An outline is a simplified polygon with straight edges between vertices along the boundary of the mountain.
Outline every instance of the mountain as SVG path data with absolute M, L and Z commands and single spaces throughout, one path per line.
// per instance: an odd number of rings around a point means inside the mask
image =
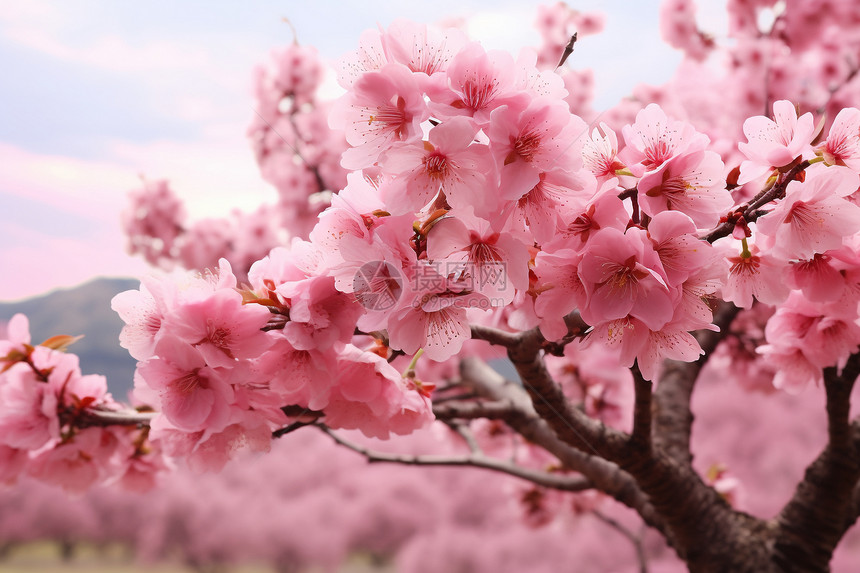
M 55 291 L 42 296 L 13 303 L 0 303 L 0 322 L 5 322 L 18 312 L 28 316 L 33 343 L 38 343 L 54 335 L 85 335 L 69 349 L 80 357 L 81 370 L 85 374 L 101 374 L 107 377 L 109 389 L 117 400 L 125 401 L 133 385 L 133 377 L 136 361 L 119 345 L 118 338 L 123 323 L 119 317 L 110 307 L 110 300 L 119 292 L 139 288 L 139 281 L 132 279 L 100 278 L 75 288 Z

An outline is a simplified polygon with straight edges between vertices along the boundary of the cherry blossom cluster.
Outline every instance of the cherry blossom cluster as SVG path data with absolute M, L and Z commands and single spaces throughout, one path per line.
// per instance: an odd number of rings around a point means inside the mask
M 9 483 L 24 474 L 73 492 L 83 492 L 96 483 L 117 482 L 129 489 L 142 490 L 153 486 L 156 473 L 166 468 L 164 458 L 147 443 L 147 429 L 106 421 L 95 414 L 116 413 L 121 409 L 108 392 L 104 375 L 81 375 L 77 356 L 64 351 L 76 339 L 71 336 L 56 336 L 36 345 L 31 344 L 28 319 L 19 313 L 10 320 L 6 340 L 0 340 L 0 481 Z
M 417 387 L 379 355 L 364 351 L 351 344 L 360 305 L 334 288 L 334 279 L 309 273 L 300 257 L 285 249 L 278 249 L 251 268 L 249 280 L 255 292 L 237 289 L 236 277 L 225 259 L 212 275 L 191 278 L 180 284 L 169 279 L 144 281 L 139 291 L 128 291 L 115 297 L 112 305 L 126 323 L 119 342 L 140 362 L 135 377 L 135 398 L 160 413 L 151 422 L 150 439 L 159 443 L 167 455 L 185 458 L 193 468 L 219 470 L 240 446 L 256 451 L 268 451 L 274 431 L 292 420 L 313 419 L 323 414 L 329 427 L 359 429 L 368 435 L 384 438 L 391 432 L 406 434 L 431 420 L 429 402 Z

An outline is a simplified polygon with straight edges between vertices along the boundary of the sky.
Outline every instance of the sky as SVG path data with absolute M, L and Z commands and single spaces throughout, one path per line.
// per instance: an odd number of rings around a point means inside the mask
M 361 31 L 402 18 L 431 23 L 448 18 L 466 18 L 469 34 L 489 48 L 518 49 L 539 43 L 534 23 L 538 0 L 435 0 L 431 3 L 396 0 L 262 0 L 249 2 L 197 1 L 116 2 L 109 0 L 0 0 L 0 265 L 0 302 L 26 298 L 55 289 L 77 285 L 97 276 L 142 276 L 151 271 L 142 260 L 126 255 L 119 215 L 127 203 L 126 192 L 141 186 L 141 177 L 169 180 L 173 189 L 186 201 L 191 218 L 227 215 L 232 208 L 251 209 L 276 197 L 274 190 L 261 180 L 244 133 L 254 113 L 251 83 L 253 68 L 266 60 L 272 50 L 293 41 L 287 17 L 297 32 L 299 42 L 314 45 L 330 64 L 355 47 Z M 607 16 L 605 32 L 577 43 L 575 67 L 593 67 L 597 86 L 596 108 L 610 107 L 640 82 L 660 84 L 668 79 L 682 57 L 659 40 L 658 1 L 590 0 L 570 4 L 580 11 L 601 11 Z M 706 2 L 709 11 L 698 18 L 718 35 L 725 19 L 718 10 L 721 2 Z M 330 72 L 324 88 L 333 98 L 340 92 Z

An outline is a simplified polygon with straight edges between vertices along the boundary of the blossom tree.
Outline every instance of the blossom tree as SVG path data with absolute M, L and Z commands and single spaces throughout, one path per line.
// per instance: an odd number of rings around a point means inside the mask
M 860 9 L 852 2 L 764 2 L 729 2 L 735 43 L 723 49 L 696 28 L 691 2 L 664 2 L 664 35 L 688 55 L 670 86 L 647 90 L 600 117 L 589 110 L 585 73 L 558 73 L 580 36 L 565 34 L 570 24 L 592 33 L 601 23 L 557 4 L 539 15 L 546 47 L 512 56 L 484 48 L 457 28 L 439 28 L 403 21 L 362 34 L 358 49 L 341 60 L 337 78 L 346 93 L 329 107 L 315 107 L 306 90 L 315 73 L 306 49 L 292 46 L 287 73 L 267 81 L 255 137 L 264 176 L 295 195 L 294 237 L 246 267 L 227 255 L 203 274 L 144 279 L 140 289 L 117 295 L 112 305 L 126 323 L 120 342 L 137 360 L 134 409 L 115 403 L 99 376 L 81 376 L 67 336 L 32 345 L 24 316 L 14 317 L 0 349 L 0 469 L 7 480 L 23 472 L 75 492 L 109 479 L 142 489 L 178 458 L 196 470 L 220 470 L 240 447 L 267 452 L 273 439 L 311 426 L 374 462 L 478 467 L 519 477 L 549 492 L 597 490 L 635 511 L 662 536 L 692 571 L 827 571 L 834 549 L 860 513 L 860 421 L 851 417 L 851 390 L 860 371 L 860 206 L 860 110 L 850 106 L 858 50 Z M 693 467 L 691 398 L 706 364 L 724 378 L 790 393 L 824 391 L 828 441 L 777 516 L 767 520 L 733 508 L 723 472 L 703 476 Z M 379 451 L 342 433 L 348 429 L 379 439 L 421 431 L 435 421 L 451 429 L 463 445 L 442 441 L 434 455 Z M 148 258 L 176 260 L 175 241 L 185 231 L 171 196 L 160 183 L 158 209 L 139 209 L 166 238 L 149 244 Z M 305 238 L 306 203 L 344 175 L 348 172 Z M 504 356 L 520 378 L 509 382 L 487 363 Z M 347 145 L 337 167 L 325 142 L 341 133 Z M 721 55 L 729 63 L 721 75 L 707 71 Z M 765 10 L 774 17 L 768 28 L 759 24 Z M 493 432 L 512 438 L 500 446 Z

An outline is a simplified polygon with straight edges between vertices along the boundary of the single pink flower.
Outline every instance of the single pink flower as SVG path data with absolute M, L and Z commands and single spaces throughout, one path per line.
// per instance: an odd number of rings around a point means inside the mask
M 606 123 L 600 122 L 599 128 L 594 128 L 590 137 L 584 141 L 582 152 L 584 166 L 598 178 L 604 180 L 616 176 L 616 171 L 624 168 L 624 164 L 618 159 L 618 141 L 615 133 Z
M 540 319 L 540 328 L 543 336 L 549 340 L 558 340 L 567 334 L 568 330 L 563 320 L 565 316 L 577 308 L 581 308 L 585 305 L 587 298 L 586 292 L 578 273 L 578 266 L 581 256 L 578 252 L 568 249 L 561 249 L 550 253 L 541 251 L 536 254 L 534 272 L 538 280 L 536 298 L 534 302 L 534 312 Z
M 447 71 L 447 85 L 444 90 L 431 94 L 430 108 L 433 113 L 444 120 L 458 116 L 468 116 L 478 128 L 483 128 L 489 125 L 490 113 L 499 106 L 519 102 L 522 106 L 528 99 L 527 93 L 515 89 L 515 62 L 507 52 L 497 51 L 485 51 L 481 44 L 473 43 L 463 48 L 451 61 Z
M 786 267 L 784 263 L 778 261 L 768 253 L 758 253 L 758 248 L 754 245 L 750 245 L 750 255 L 746 257 L 740 255 L 727 257 L 726 261 L 729 268 L 728 277 L 722 289 L 722 296 L 724 300 L 732 302 L 742 308 L 751 308 L 754 297 L 761 302 L 772 305 L 779 304 L 785 300 L 790 291 L 783 277 L 786 271 Z
M 831 256 L 822 254 L 815 254 L 811 259 L 794 262 L 790 265 L 789 286 L 801 290 L 806 298 L 813 302 L 833 302 L 839 300 L 847 286 L 845 278 L 831 262 Z
M 285 283 L 277 286 L 277 293 L 289 301 L 289 319 L 283 330 L 284 335 L 295 348 L 305 350 L 314 348 L 322 350 L 327 349 L 337 342 L 347 342 L 352 338 L 357 319 L 365 312 L 354 296 L 345 294 L 336 290 L 333 278 L 328 276 L 311 276 L 302 280 Z
M 335 103 L 330 116 L 330 124 L 333 129 L 342 129 L 351 148 L 344 152 L 342 162 L 343 168 L 357 170 L 374 165 L 382 152 L 395 142 L 417 142 L 422 138 L 421 123 L 429 116 L 422 92 L 412 74 L 407 68 L 398 64 L 388 64 L 379 70 L 367 73 L 358 80 L 350 91 Z
M 638 186 L 639 203 L 643 211 L 651 217 L 665 210 L 674 210 L 684 212 L 701 228 L 709 228 L 715 225 L 723 214 L 727 212 L 734 202 L 731 195 L 726 189 L 723 162 L 716 152 L 702 150 L 674 155 L 665 161 L 655 170 L 647 172 L 640 180 Z
M 587 129 L 585 122 L 577 116 L 571 114 L 566 103 L 537 97 L 524 110 L 515 106 L 502 106 L 493 111 L 487 134 L 490 140 L 490 148 L 500 172 L 500 198 L 511 200 L 518 199 L 539 183 L 541 173 L 559 169 L 566 171 L 576 171 L 582 166 L 581 150 Z
M 686 152 L 695 152 L 704 150 L 709 141 L 708 137 L 698 132 L 688 123 L 678 120 L 671 120 L 657 104 L 652 103 L 637 113 L 635 122 L 631 125 L 625 125 L 622 130 L 626 146 L 621 154 L 621 159 L 635 175 L 640 176 L 645 172 L 655 170 L 671 158 Z
M 405 20 L 395 20 L 381 37 L 382 44 L 389 61 L 398 62 L 413 72 L 423 74 L 430 77 L 446 71 L 451 60 L 467 46 L 468 38 L 464 32 L 456 28 L 439 28 Z
M 810 143 L 814 137 L 815 127 L 812 113 L 804 114 L 798 118 L 796 109 L 792 103 L 786 100 L 780 100 L 773 103 L 773 120 L 762 115 L 749 118 L 744 122 L 743 130 L 748 142 L 738 144 L 738 148 L 748 159 L 741 163 L 738 183 L 742 185 L 767 173 L 769 170 L 787 165 L 805 153 L 811 151 Z
M 683 213 L 675 211 L 664 211 L 657 214 L 651 221 L 648 228 L 648 235 L 659 258 L 669 286 L 677 286 L 681 284 L 707 264 L 715 259 L 712 245 L 698 238 L 696 225 L 692 219 Z
M 60 428 L 58 412 L 59 399 L 54 389 L 37 378 L 29 366 L 22 362 L 14 365 L 0 377 L 0 442 L 12 447 L 28 450 L 35 450 L 60 437 Z
M 429 263 L 419 262 L 409 290 L 389 317 L 388 326 L 391 348 L 399 349 L 408 354 L 413 354 L 423 347 L 426 356 L 432 360 L 443 361 L 460 352 L 463 344 L 471 335 L 466 309 L 472 306 L 484 305 L 483 309 L 490 308 L 486 296 L 464 290 L 462 283 L 458 284 L 455 277 L 450 277 L 440 274 L 440 269 Z
M 31 344 L 31 338 L 29 330 L 29 321 L 26 315 L 17 312 L 9 321 L 6 327 L 5 339 L 0 339 L 0 361 L 14 350 L 22 353 L 26 353 L 25 345 Z
M 578 248 L 586 243 L 593 234 L 604 228 L 614 228 L 623 232 L 630 221 L 630 215 L 623 202 L 615 192 L 611 192 L 606 188 L 602 188 L 589 203 L 586 208 L 575 216 L 558 235 L 556 240 L 551 241 L 543 246 L 543 250 L 550 251 L 560 248 Z
M 218 431 L 226 425 L 230 416 L 230 406 L 233 401 L 233 387 L 227 382 L 230 371 L 207 366 L 204 358 L 193 346 L 171 335 L 164 335 L 156 346 L 156 356 L 138 365 L 139 380 L 159 394 L 160 410 L 170 422 L 179 428 L 189 431 L 197 431 L 207 429 Z
M 504 306 L 512 302 L 515 291 L 528 289 L 528 265 L 530 257 L 527 247 L 508 233 L 496 233 L 486 221 L 478 217 L 446 217 L 436 222 L 427 235 L 427 253 L 430 261 L 448 276 L 452 271 L 462 276 L 467 281 L 469 290 L 485 295 L 493 306 Z
M 43 482 L 60 486 L 68 492 L 81 494 L 98 482 L 107 465 L 108 458 L 115 451 L 117 444 L 116 438 L 105 428 L 91 427 L 78 431 L 72 439 L 65 441 L 53 448 L 42 451 L 31 460 L 27 469 L 28 473 Z
M 387 439 L 391 433 L 406 434 L 427 425 L 433 418 L 429 400 L 419 394 L 416 388 L 404 379 L 400 373 L 382 357 L 370 352 L 363 351 L 352 345 L 346 345 L 339 355 L 336 368 L 338 373 L 332 401 L 325 411 L 325 422 L 332 427 L 361 430 L 366 436 Z
M 559 170 L 540 174 L 538 183 L 527 193 L 514 202 L 509 202 L 506 211 L 506 217 L 512 233 L 530 243 L 535 242 L 542 245 L 551 241 L 586 208 L 586 202 L 592 198 L 597 188 L 596 182 L 593 177 L 584 171 L 569 173 Z
M 773 254 L 785 259 L 809 259 L 815 254 L 842 247 L 843 239 L 860 231 L 860 207 L 843 198 L 857 191 L 860 184 L 860 177 L 848 168 L 835 166 L 824 169 L 811 170 L 804 182 L 794 181 L 789 183 L 785 196 L 772 211 L 758 220 L 757 227 L 760 232 L 774 239 Z
M 382 44 L 380 31 L 375 29 L 368 29 L 363 32 L 359 38 L 358 47 L 356 51 L 348 53 L 339 60 L 336 66 L 338 83 L 345 89 L 351 89 L 354 85 L 365 73 L 379 70 L 389 62 Z
M 606 228 L 598 231 L 585 243 L 578 271 L 588 298 L 587 304 L 579 310 L 583 319 L 591 325 L 631 316 L 640 320 L 653 330 L 659 330 L 672 318 L 676 301 L 681 292 L 667 286 L 660 261 L 644 231 L 632 228 L 625 233 L 613 228 Z
M 380 162 L 382 169 L 394 177 L 390 184 L 380 189 L 386 210 L 394 214 L 421 211 L 441 190 L 450 205 L 456 208 L 472 207 L 479 213 L 487 213 L 496 207 L 496 196 L 488 192 L 488 179 L 494 180 L 494 168 L 485 145 L 473 144 L 477 131 L 466 118 L 456 117 L 430 129 L 427 142 L 411 144 L 395 145 L 386 151 Z
M 840 110 L 832 124 L 826 141 L 816 148 L 816 152 L 821 154 L 828 165 L 840 165 L 849 167 L 856 172 L 860 171 L 860 110 L 852 107 Z
M 263 353 L 271 343 L 271 338 L 260 329 L 266 326 L 271 315 L 267 308 L 256 304 L 243 304 L 242 296 L 237 290 L 217 290 L 211 296 L 184 304 L 178 304 L 168 315 L 163 322 L 163 327 L 174 336 L 197 348 L 209 367 L 231 367 L 237 360 L 252 359 Z

